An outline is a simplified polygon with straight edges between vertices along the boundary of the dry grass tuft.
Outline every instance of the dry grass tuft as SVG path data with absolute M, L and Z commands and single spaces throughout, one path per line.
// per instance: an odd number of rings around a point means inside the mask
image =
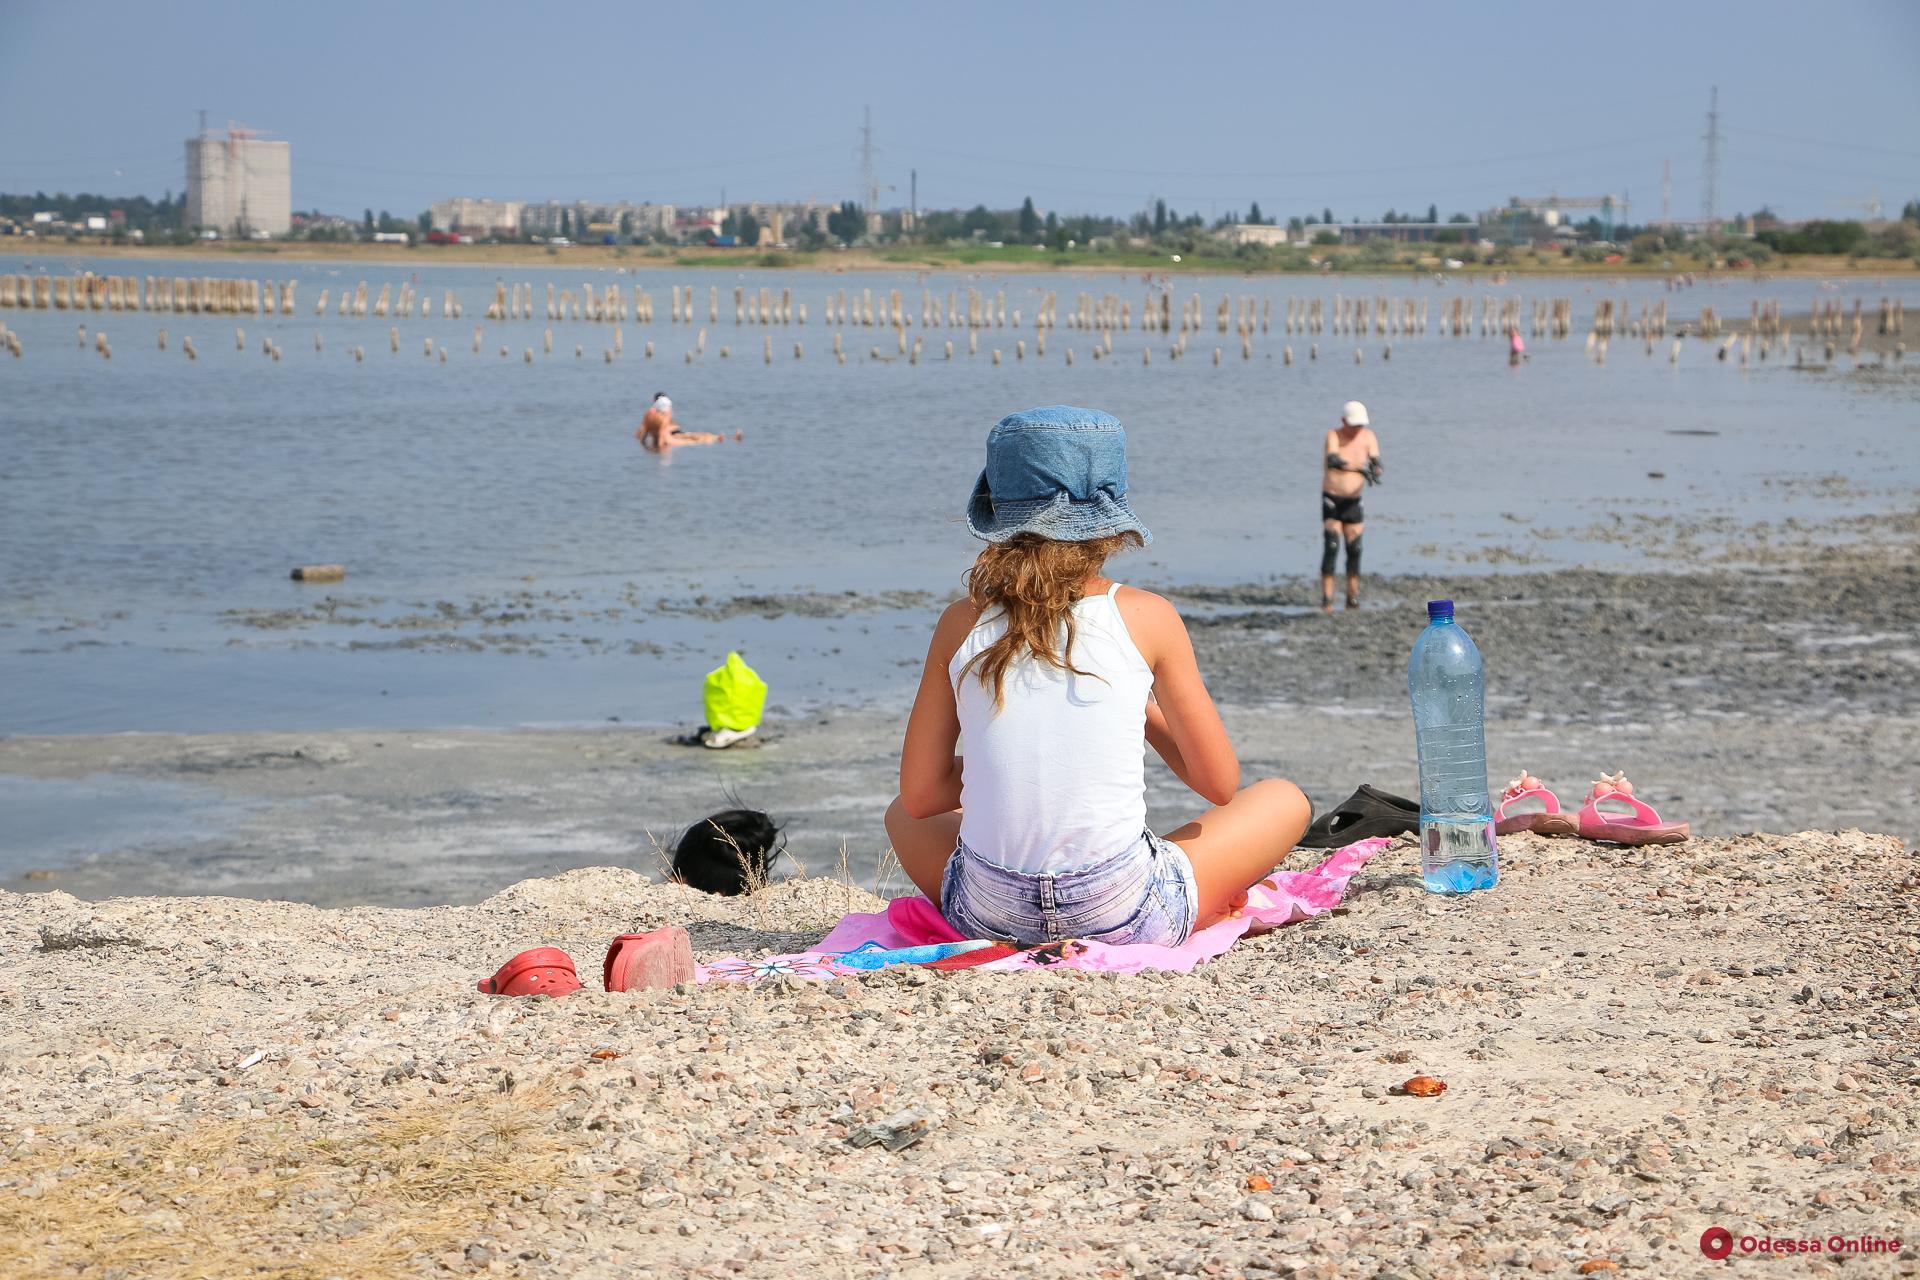
M 904 872 L 895 850 L 890 844 L 881 853 L 876 869 L 874 893 L 884 900 L 893 896 L 892 878 L 896 871 Z
M 748 904 L 752 926 L 757 930 L 764 930 L 766 924 L 764 902 L 759 895 L 766 886 L 767 880 L 763 871 L 755 866 L 753 861 L 731 834 L 719 824 L 707 819 L 708 823 L 732 851 L 745 886 L 744 895 Z
M 844 838 L 840 844 L 838 854 L 839 878 L 845 890 L 845 911 L 849 912 L 853 911 L 854 895 L 856 887 L 850 868 L 848 846 Z
M 576 1143 L 548 1125 L 559 1097 L 556 1087 L 526 1087 L 482 1104 L 469 1098 L 425 1099 L 323 1134 L 300 1132 L 291 1121 L 230 1121 L 174 1132 L 117 1124 L 65 1141 L 46 1141 L 0 1165 L 0 1274 L 14 1280 L 119 1275 L 187 1279 L 311 1280 L 418 1275 L 431 1256 L 461 1249 L 515 1198 L 540 1199 L 561 1177 Z
M 656 872 L 656 878 L 661 884 L 673 881 L 673 868 L 671 855 L 659 842 L 650 828 L 645 830 Z

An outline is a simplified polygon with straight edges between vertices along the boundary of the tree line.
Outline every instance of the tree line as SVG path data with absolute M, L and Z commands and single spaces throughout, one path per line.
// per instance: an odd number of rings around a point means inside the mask
M 31 195 L 0 194 L 0 216 L 30 225 L 35 213 L 50 212 L 60 221 L 76 223 L 91 215 L 108 215 L 116 209 L 123 213 L 125 228 L 151 234 L 184 229 L 186 199 L 184 193 L 176 198 L 170 190 L 158 200 L 145 196 L 112 197 L 82 192 L 76 194 L 36 192 Z

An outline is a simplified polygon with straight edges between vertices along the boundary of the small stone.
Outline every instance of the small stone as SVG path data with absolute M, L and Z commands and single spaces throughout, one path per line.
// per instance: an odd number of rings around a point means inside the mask
M 465 1258 L 468 1263 L 475 1266 L 486 1266 L 492 1261 L 493 1255 L 492 1251 L 484 1245 L 476 1242 L 468 1245 L 465 1251 Z
M 1269 1221 L 1273 1219 L 1274 1212 L 1271 1206 L 1262 1201 L 1250 1198 L 1241 1205 L 1241 1213 L 1243 1217 L 1251 1221 Z

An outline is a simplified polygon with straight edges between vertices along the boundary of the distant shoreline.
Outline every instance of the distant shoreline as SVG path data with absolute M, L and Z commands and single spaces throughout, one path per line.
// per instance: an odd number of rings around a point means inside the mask
M 38 258 L 91 257 L 139 260 L 202 258 L 210 262 L 327 262 L 410 267 L 583 267 L 592 269 L 667 270 L 678 269 L 844 273 L 902 272 L 1112 274 L 1150 273 L 1261 276 L 1405 277 L 1430 274 L 1432 269 L 1409 266 L 1325 271 L 1207 256 L 1174 261 L 1171 254 L 1140 252 L 1063 256 L 1018 246 L 1000 250 L 967 246 L 911 246 L 877 251 L 868 249 L 811 251 L 575 245 L 562 248 L 524 244 L 429 245 L 305 242 L 201 242 L 185 245 L 134 245 L 11 237 L 0 241 L 0 253 Z M 1802 255 L 1787 263 L 1763 268 L 1720 269 L 1717 276 L 1863 279 L 1920 274 L 1912 259 L 1871 259 L 1850 267 L 1845 257 Z M 1607 264 L 1565 260 L 1546 264 L 1470 264 L 1446 274 L 1465 278 L 1501 273 L 1511 276 L 1663 276 L 1689 273 L 1685 268 L 1625 262 Z

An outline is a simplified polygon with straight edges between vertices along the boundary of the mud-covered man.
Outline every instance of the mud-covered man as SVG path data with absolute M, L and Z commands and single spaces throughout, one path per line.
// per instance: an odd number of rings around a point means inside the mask
M 1382 470 L 1379 445 L 1364 404 L 1354 400 L 1343 405 L 1340 423 L 1325 436 L 1322 504 L 1323 548 L 1321 567 L 1322 612 L 1333 613 L 1335 577 L 1339 550 L 1343 541 L 1346 555 L 1346 607 L 1351 610 L 1359 607 L 1359 581 L 1364 523 L 1361 495 L 1365 486 L 1381 482 Z

